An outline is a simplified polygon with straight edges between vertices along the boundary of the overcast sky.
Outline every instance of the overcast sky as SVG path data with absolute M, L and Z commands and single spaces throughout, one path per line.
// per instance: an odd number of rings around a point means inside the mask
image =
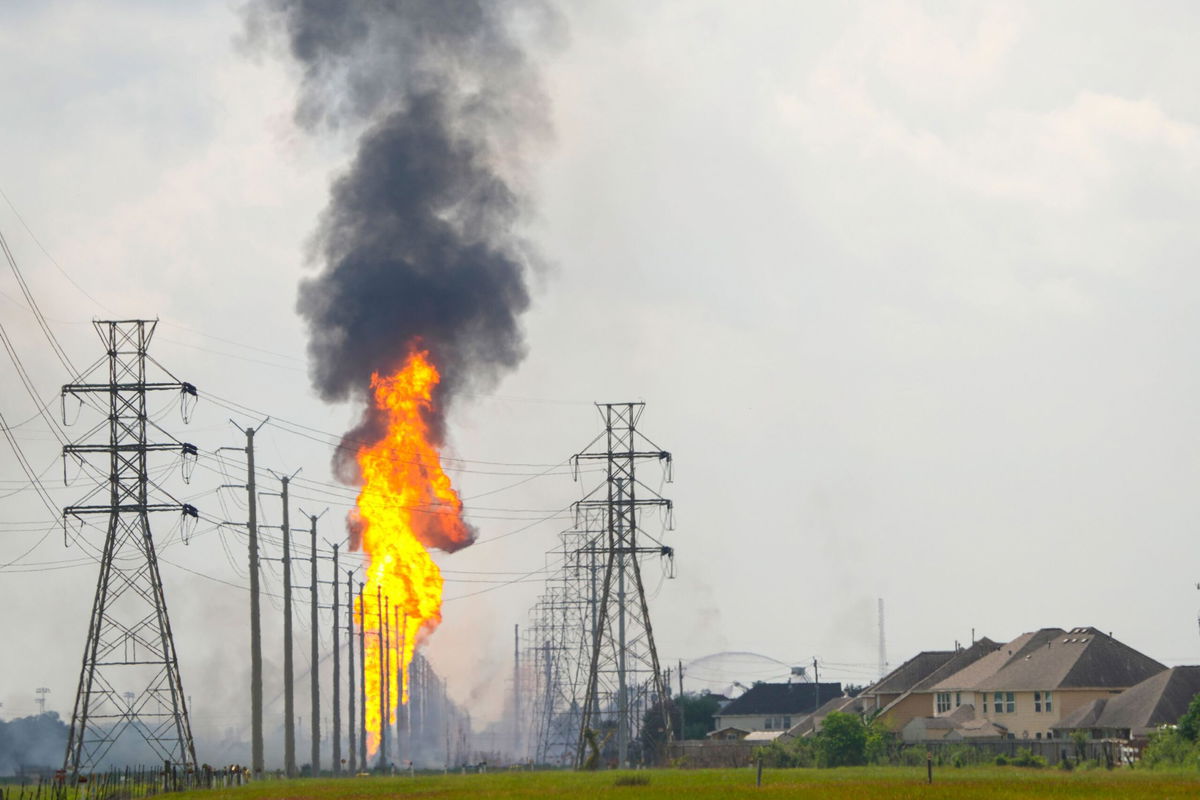
M 654 627 L 665 662 L 736 649 L 793 663 L 823 660 L 822 678 L 862 684 L 876 675 L 876 597 L 886 600 L 888 661 L 984 635 L 1000 641 L 1040 627 L 1093 625 L 1167 664 L 1200 663 L 1196 488 L 1200 483 L 1197 171 L 1200 166 L 1200 10 L 1192 3 L 939 3 L 645 2 L 567 3 L 563 40 L 538 51 L 556 135 L 534 152 L 530 235 L 546 255 L 524 323 L 530 355 L 496 390 L 452 410 L 449 451 L 481 543 L 440 561 L 447 572 L 445 619 L 426 652 L 480 719 L 498 712 L 510 670 L 512 624 L 523 622 L 542 585 L 475 583 L 539 568 L 582 488 L 559 465 L 600 430 L 593 401 L 645 400 L 644 432 L 675 455 L 676 579 L 662 582 L 651 564 Z M 168 414 L 162 424 L 207 451 L 241 442 L 218 398 L 337 435 L 358 410 L 321 404 L 309 385 L 295 291 L 329 183 L 353 154 L 352 136 L 309 135 L 292 122 L 297 78 L 285 63 L 241 46 L 237 4 L 130 2 L 11 2 L 0 5 L 0 190 L 0 227 L 69 356 L 81 366 L 103 355 L 88 321 L 113 315 L 161 318 L 152 353 L 203 397 L 190 426 Z M 0 715 L 31 714 L 35 687 L 51 687 L 48 707 L 70 716 L 97 565 L 46 528 L 52 521 L 6 449 L 0 459 L 0 565 L 0 606 L 6 657 L 0 667 Z M 160 524 L 164 583 L 198 735 L 206 741 L 245 729 L 247 641 L 244 537 L 204 524 L 190 545 L 168 536 L 172 519 Z M 0 277 L 0 317 L 44 398 L 66 381 L 6 269 Z M 267 424 L 259 438 L 259 464 L 329 482 L 329 446 Z M 36 418 L 16 430 L 22 446 L 65 505 L 87 492 L 86 474 L 65 490 L 48 425 Z M 242 479 L 199 468 L 191 485 L 167 482 L 213 518 L 244 518 L 243 498 L 216 486 Z M 0 410 L 12 425 L 36 416 L 7 359 L 0 363 Z M 783 674 L 761 664 L 693 688 Z M 278 609 L 267 603 L 268 658 L 277 665 Z M 321 534 L 338 540 L 344 506 L 332 505 Z M 297 505 L 316 514 L 331 498 L 311 492 Z M 263 498 L 266 522 L 280 524 L 274 499 Z

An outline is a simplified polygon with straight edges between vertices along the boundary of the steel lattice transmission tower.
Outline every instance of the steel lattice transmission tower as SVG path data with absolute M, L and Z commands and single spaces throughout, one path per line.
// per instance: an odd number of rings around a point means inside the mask
M 597 404 L 606 428 L 589 446 L 601 448 L 580 453 L 572 458 L 577 471 L 582 462 L 598 461 L 604 464 L 606 479 L 576 504 L 576 527 L 581 527 L 590 512 L 598 510 L 603 514 L 603 529 L 583 548 L 596 554 L 603 565 L 598 588 L 590 595 L 595 605 L 586 689 L 583 695 L 576 762 L 581 767 L 587 765 L 591 755 L 602 750 L 610 735 L 615 741 L 618 766 L 629 766 L 631 746 L 638 749 L 640 762 L 648 762 L 656 755 L 640 750 L 642 721 L 650 710 L 661 717 L 663 745 L 672 737 L 668 713 L 669 697 L 656 650 L 641 566 L 644 556 L 656 555 L 671 561 L 674 551 L 641 528 L 642 510 L 655 507 L 663 513 L 665 530 L 672 529 L 672 503 L 639 479 L 637 466 L 647 460 L 658 461 L 665 469 L 665 479 L 670 482 L 671 454 L 653 443 L 636 429 L 644 407 L 643 403 Z
M 109 476 L 77 505 L 64 508 L 63 518 L 107 515 L 108 525 L 63 768 L 72 774 L 99 766 L 115 742 L 130 729 L 140 735 L 159 759 L 188 767 L 196 764 L 195 752 L 149 519 L 150 512 L 181 513 L 183 525 L 198 517 L 195 508 L 166 496 L 167 502 L 152 502 L 147 460 L 151 451 L 179 452 L 186 463 L 197 455 L 195 446 L 182 442 L 152 443 L 147 442 L 148 415 L 147 394 L 153 391 L 180 391 L 183 410 L 197 397 L 194 385 L 178 381 L 146 354 L 157 321 L 129 320 L 94 322 L 107 352 L 108 383 L 72 383 L 63 387 L 64 409 L 67 395 L 81 399 L 106 398 L 108 444 L 74 444 L 64 447 L 64 457 L 108 456 Z M 147 361 L 157 366 L 172 380 L 160 382 L 147 381 Z
M 547 553 L 547 570 L 552 572 L 546 583 L 546 590 L 531 611 L 524 660 L 527 667 L 523 677 L 529 687 L 522 692 L 531 699 L 529 726 L 533 748 L 528 754 L 538 763 L 568 766 L 575 764 L 581 727 L 581 712 L 591 661 L 594 625 L 604 564 L 600 560 L 605 518 L 604 509 L 593 508 L 583 513 L 583 529 L 559 533 L 559 545 Z

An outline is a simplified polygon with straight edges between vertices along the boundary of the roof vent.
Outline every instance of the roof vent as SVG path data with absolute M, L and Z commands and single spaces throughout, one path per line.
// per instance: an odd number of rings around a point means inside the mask
M 1067 643 L 1071 640 L 1067 638 L 1064 638 L 1063 641 L 1063 643 Z

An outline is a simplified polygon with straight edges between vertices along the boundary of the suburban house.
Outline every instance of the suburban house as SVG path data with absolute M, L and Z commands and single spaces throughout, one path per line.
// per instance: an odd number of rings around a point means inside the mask
M 729 738 L 733 731 L 743 731 L 747 734 L 756 731 L 784 732 L 793 727 L 794 722 L 817 709 L 824 699 L 842 696 L 842 688 L 840 683 L 758 683 L 720 710 L 715 716 L 715 730 L 709 737 Z
M 931 707 L 943 705 L 941 698 L 935 705 L 933 687 L 946 678 L 961 671 L 995 651 L 1000 646 L 984 636 L 969 647 L 945 651 L 926 651 L 918 654 L 863 691 L 862 696 L 868 712 L 877 715 L 893 730 L 901 730 L 911 720 L 929 715 Z M 945 710 L 949 711 L 963 704 L 962 694 L 951 694 L 945 701 Z
M 1049 738 L 1060 721 L 1097 700 L 1109 700 L 1125 690 L 1167 669 L 1164 665 L 1091 627 L 1070 629 L 1047 628 L 1025 634 L 982 655 L 960 669 L 935 681 L 924 681 L 922 691 L 911 693 L 925 697 L 924 719 L 912 718 L 903 723 L 902 735 L 907 741 L 919 740 L 936 731 L 930 738 Z M 958 710 L 970 705 L 970 711 Z M 930 722 L 941 717 L 944 722 Z
M 1091 739 L 1144 739 L 1158 727 L 1176 723 L 1186 713 L 1193 697 L 1200 693 L 1200 666 L 1180 666 L 1164 670 L 1114 697 L 1095 699 L 1065 716 L 1052 727 L 1056 738 L 1064 738 L 1074 731 L 1085 730 Z

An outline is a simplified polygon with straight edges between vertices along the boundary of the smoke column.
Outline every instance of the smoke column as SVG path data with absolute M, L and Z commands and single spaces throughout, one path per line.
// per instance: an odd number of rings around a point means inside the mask
M 382 423 L 369 401 L 371 373 L 391 374 L 402 365 L 413 342 L 429 351 L 442 376 L 429 422 L 435 442 L 444 439 L 444 413 L 457 392 L 467 387 L 486 388 L 523 358 L 525 347 L 519 319 L 530 303 L 526 277 L 537 256 L 515 230 L 528 205 L 520 183 L 527 149 L 548 135 L 547 104 L 534 65 L 522 47 L 518 30 L 528 39 L 555 35 L 559 18 L 541 3 L 503 0 L 260 0 L 249 7 L 246 18 L 250 41 L 282 40 L 303 74 L 295 119 L 309 131 L 359 126 L 362 130 L 353 162 L 335 182 L 313 242 L 313 258 L 322 264 L 318 274 L 301 282 L 297 309 L 308 325 L 311 379 L 324 400 L 366 400 L 363 423 L 348 434 L 338 465 L 343 478 L 355 479 L 352 455 L 361 441 L 377 441 Z
M 259 0 L 246 11 L 250 39 L 282 41 L 303 72 L 296 120 L 309 130 L 347 128 L 359 134 L 353 163 L 335 180 L 312 245 L 319 272 L 301 283 L 297 307 L 308 326 L 311 379 L 324 400 L 362 402 L 362 422 L 345 435 L 334 459 L 338 476 L 361 487 L 350 521 L 353 548 L 367 552 L 364 593 L 355 608 L 362 620 L 366 734 L 368 753 L 387 760 L 384 732 L 397 723 L 397 703 L 408 703 L 409 665 L 422 642 L 441 622 L 443 578 L 428 548 L 452 551 L 471 544 L 476 532 L 464 519 L 462 501 L 439 462 L 447 407 L 464 387 L 486 387 L 521 360 L 525 350 L 519 319 L 530 303 L 526 278 L 535 256 L 515 231 L 526 206 L 520 185 L 526 143 L 546 131 L 546 103 L 517 31 L 529 35 L 555 21 L 540 4 L 486 0 Z

